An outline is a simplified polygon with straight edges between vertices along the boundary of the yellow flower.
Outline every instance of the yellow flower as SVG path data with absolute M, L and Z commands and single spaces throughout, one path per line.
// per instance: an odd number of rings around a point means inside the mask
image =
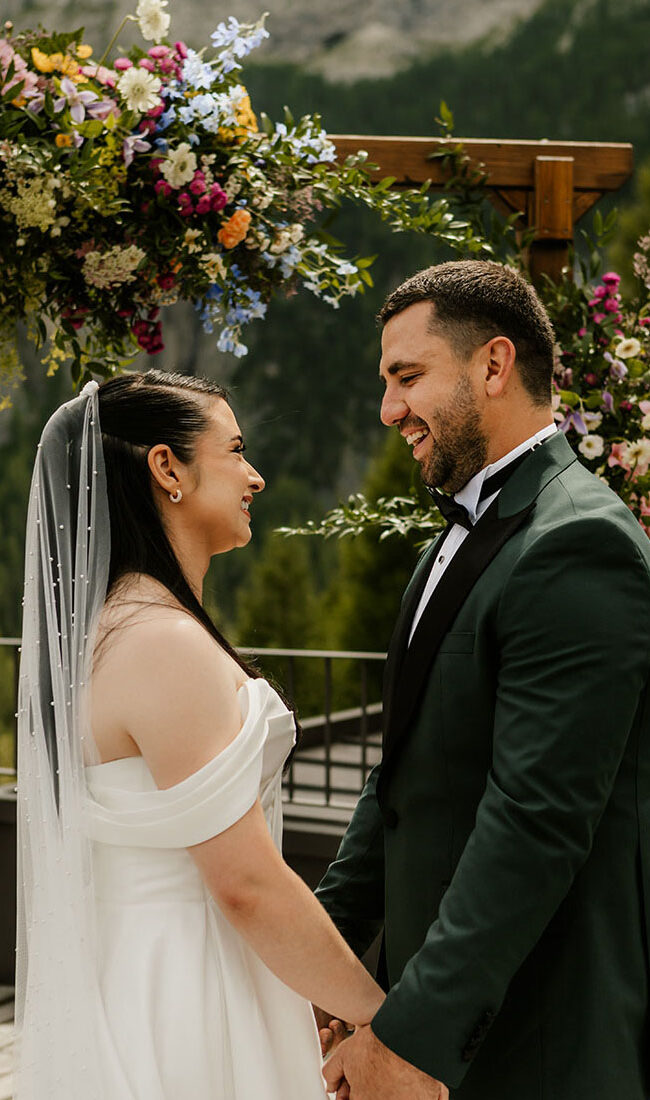
M 85 77 L 80 72 L 79 66 L 75 60 L 67 54 L 62 60 L 59 66 L 60 71 L 74 81 L 85 80 Z
M 52 72 L 55 67 L 52 61 L 52 57 L 43 52 L 36 47 L 32 47 L 31 54 L 33 63 L 36 69 L 41 72 L 46 73 Z
M 236 115 L 237 121 L 239 126 L 243 127 L 249 131 L 258 132 L 258 125 L 256 116 L 252 109 L 250 97 L 247 93 L 240 101 L 237 108 Z
M 62 66 L 64 61 L 64 57 L 62 53 L 58 52 L 48 56 L 52 69 L 60 69 Z
M 78 45 L 76 51 L 77 55 L 80 59 L 85 60 L 89 58 L 93 54 L 93 49 L 90 45 L 82 43 Z
M 58 148 L 72 147 L 73 143 L 73 139 L 70 134 L 62 133 L 58 133 L 55 138 L 55 143 Z
M 236 108 L 235 114 L 237 126 L 231 127 L 221 127 L 218 132 L 219 139 L 226 144 L 232 142 L 243 143 L 250 132 L 258 132 L 257 118 L 252 109 L 249 95 L 245 94 L 240 100 Z

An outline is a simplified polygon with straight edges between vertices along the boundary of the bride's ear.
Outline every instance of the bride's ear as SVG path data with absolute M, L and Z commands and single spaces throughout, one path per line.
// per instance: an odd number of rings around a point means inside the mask
M 181 487 L 180 464 L 169 446 L 165 444 L 157 444 L 148 451 L 147 462 L 155 484 L 166 494 L 173 494 Z

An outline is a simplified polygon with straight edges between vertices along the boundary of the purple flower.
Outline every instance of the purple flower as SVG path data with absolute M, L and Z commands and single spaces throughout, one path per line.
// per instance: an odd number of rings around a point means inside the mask
M 580 435 L 588 435 L 588 430 L 582 416 L 577 410 L 571 410 L 559 426 L 560 430 L 566 433 L 573 427 Z
M 151 143 L 142 139 L 137 135 L 129 135 L 123 142 L 122 150 L 125 164 L 127 168 L 131 165 L 136 152 L 144 152 L 151 149 Z
M 604 357 L 610 364 L 609 374 L 612 379 L 619 381 L 626 377 L 628 370 L 624 363 L 614 357 L 609 351 L 604 353 Z
M 606 412 L 613 413 L 614 409 L 613 397 L 607 390 L 603 390 L 602 394 L 603 404 L 602 406 Z
M 98 99 L 96 93 L 89 91 L 78 91 L 77 86 L 67 77 L 63 77 L 60 82 L 60 88 L 64 95 L 54 102 L 54 112 L 60 112 L 68 105 L 73 122 L 79 123 L 83 122 L 86 112 L 86 107 Z

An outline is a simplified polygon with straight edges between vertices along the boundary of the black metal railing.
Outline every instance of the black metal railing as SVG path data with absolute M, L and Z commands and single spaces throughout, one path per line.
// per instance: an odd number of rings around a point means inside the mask
M 256 661 L 262 672 L 280 685 L 288 701 L 296 706 L 303 734 L 284 779 L 284 800 L 294 806 L 351 809 L 356 802 L 370 770 L 379 760 L 381 749 L 381 675 L 386 654 L 374 652 L 280 649 L 241 647 L 240 652 Z M 10 660 L 4 662 L 0 674 L 13 679 L 12 700 L 12 712 L 0 716 L 0 726 L 4 731 L 3 754 L 0 760 L 0 782 L 11 782 L 16 777 L 16 708 L 20 647 L 19 638 L 0 638 L 0 646 L 11 653 Z

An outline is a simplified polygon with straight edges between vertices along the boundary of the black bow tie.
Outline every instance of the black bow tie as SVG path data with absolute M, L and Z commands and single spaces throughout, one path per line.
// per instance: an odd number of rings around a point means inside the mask
M 473 527 L 473 523 L 465 506 L 461 503 L 457 502 L 453 496 L 449 496 L 432 487 L 426 487 L 438 509 L 449 526 L 456 523 L 469 530 Z M 508 480 L 516 468 L 527 458 L 530 451 L 527 451 L 498 471 L 484 480 L 479 496 L 479 503 L 488 498 L 501 489 Z

